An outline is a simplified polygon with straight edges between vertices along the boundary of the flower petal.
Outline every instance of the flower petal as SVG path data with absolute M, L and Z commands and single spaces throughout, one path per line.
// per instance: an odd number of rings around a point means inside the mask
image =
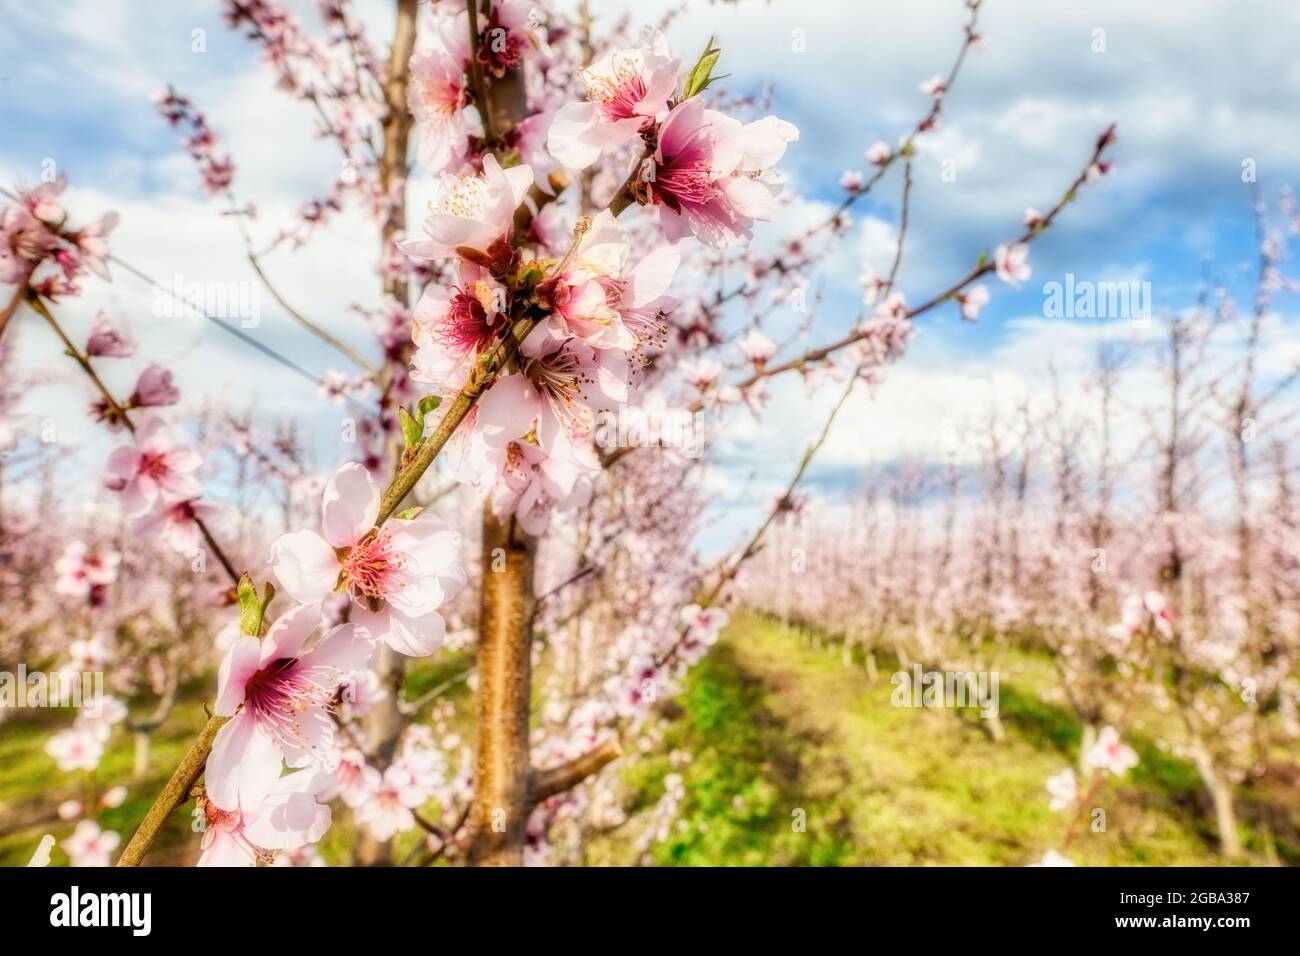
M 271 791 L 280 775 L 282 755 L 279 745 L 258 729 L 254 716 L 245 709 L 218 730 L 206 767 L 205 784 L 209 799 L 221 809 L 233 811 L 242 806 L 258 806 Z
M 305 604 L 319 603 L 332 591 L 337 583 L 340 567 L 335 551 L 316 533 L 305 530 L 281 536 L 273 545 L 271 560 L 272 572 L 284 591 L 296 601 Z
M 367 469 L 361 463 L 351 462 L 340 467 L 329 480 L 324 491 L 323 504 L 322 530 L 325 540 L 334 548 L 351 547 L 373 526 L 378 514 L 381 490 Z
M 261 642 L 261 659 L 263 663 L 278 659 L 299 657 L 306 642 L 314 631 L 320 626 L 322 616 L 320 604 L 302 604 L 283 614 L 272 624 Z
M 255 637 L 242 636 L 230 647 L 219 668 L 217 698 L 213 712 L 218 716 L 234 716 L 239 706 L 244 701 L 246 684 L 259 667 L 260 643 Z

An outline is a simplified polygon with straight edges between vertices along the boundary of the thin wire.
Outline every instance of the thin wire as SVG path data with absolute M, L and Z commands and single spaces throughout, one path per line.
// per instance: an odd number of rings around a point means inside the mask
M 168 294 L 176 301 L 197 313 L 223 330 L 277 362 L 317 385 L 323 385 L 322 380 L 315 375 L 251 336 L 238 327 L 223 319 L 209 314 L 187 299 L 177 294 L 173 290 L 167 289 Z M 146 273 L 114 255 L 110 255 L 109 260 L 143 281 L 156 288 L 167 288 Z
M 156 289 L 163 289 L 177 302 L 213 323 L 226 332 L 319 387 L 324 387 L 323 380 L 306 369 L 246 333 L 242 329 L 223 319 L 209 314 L 194 303 L 168 288 L 145 272 L 115 255 L 109 254 L 109 261 Z M 350 396 L 344 396 L 345 401 L 357 408 L 369 413 L 372 409 Z M 0 194 L 15 202 L 20 202 L 20 198 L 1 186 Z

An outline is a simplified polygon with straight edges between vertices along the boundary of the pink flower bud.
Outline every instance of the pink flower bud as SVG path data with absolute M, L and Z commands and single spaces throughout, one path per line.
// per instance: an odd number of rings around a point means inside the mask
M 146 368 L 141 374 L 130 400 L 130 405 L 137 408 L 162 406 L 175 404 L 179 400 L 180 394 L 174 383 L 171 371 L 155 364 Z
M 89 356 L 110 357 L 127 357 L 134 352 L 135 344 L 125 329 L 119 327 L 109 319 L 106 313 L 100 312 L 96 317 L 86 345 L 86 351 Z

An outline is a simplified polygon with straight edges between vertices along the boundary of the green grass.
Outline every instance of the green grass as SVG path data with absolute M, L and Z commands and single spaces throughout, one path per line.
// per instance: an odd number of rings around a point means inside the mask
M 662 743 L 624 770 L 634 811 L 651 807 L 663 793 L 666 774 L 682 773 L 687 793 L 679 824 L 649 852 L 659 865 L 1024 865 L 1059 843 L 1068 820 L 1049 810 L 1043 781 L 1076 759 L 1082 733 L 1075 717 L 1060 702 L 1056 672 L 1043 654 L 1019 646 L 999 649 L 1000 705 L 1007 740 L 995 744 L 973 712 L 893 707 L 890 662 L 880 659 L 880 677 L 873 684 L 859 660 L 845 667 L 838 645 L 812 646 L 777 624 L 741 614 L 716 649 L 689 674 L 683 693 L 660 707 L 669 718 Z M 1069 851 L 1077 863 L 1092 865 L 1185 865 L 1218 863 L 1214 836 L 1196 770 L 1160 742 L 1179 739 L 1175 717 L 1138 707 L 1127 737 L 1142 760 L 1125 780 L 1108 782 L 1094 802 L 1107 812 L 1105 833 L 1084 829 Z M 0 820 L 21 821 L 0 834 L 0 865 L 23 865 L 46 831 L 63 840 L 73 828 L 53 815 L 59 801 L 84 793 L 84 779 L 60 771 L 43 749 L 50 734 L 67 725 L 70 713 L 48 710 L 35 722 L 0 723 Z M 130 834 L 205 718 L 201 686 L 190 690 L 153 741 L 147 778 L 130 784 L 127 802 L 98 816 L 104 827 Z M 1258 795 L 1247 790 L 1239 798 L 1245 844 L 1257 863 L 1263 852 L 1250 827 L 1252 809 L 1290 820 L 1288 834 L 1296 833 L 1297 801 L 1278 790 Z M 198 850 L 187 813 L 175 814 L 149 857 L 157 864 L 192 864 Z M 408 673 L 407 700 L 445 682 L 469 665 L 463 658 L 417 663 Z M 355 831 L 348 810 L 340 807 L 319 850 L 331 866 L 350 862 Z M 113 784 L 131 779 L 131 736 L 119 730 L 111 742 L 97 778 Z M 594 838 L 586 857 L 590 863 L 630 863 L 638 857 L 625 832 Z M 458 705 L 453 730 L 471 735 L 471 693 L 462 681 L 446 693 Z M 418 831 L 397 838 L 393 856 L 401 862 L 422 837 Z M 1300 864 L 1300 839 L 1277 845 L 1282 861 Z M 692 755 L 685 765 L 669 760 L 674 751 Z
M 50 709 L 33 722 L 10 721 L 0 725 L 0 819 L 19 819 L 23 824 L 0 831 L 0 866 L 25 865 L 45 832 L 61 840 L 70 834 L 74 825 L 59 820 L 53 811 L 63 799 L 85 799 L 89 782 L 84 774 L 62 772 L 43 748 L 50 735 L 71 724 L 72 711 Z M 98 790 L 121 783 L 128 787 L 128 797 L 120 807 L 102 811 L 95 817 L 104 829 L 118 831 L 125 838 L 136 826 L 207 718 L 200 699 L 196 697 L 180 700 L 164 726 L 153 735 L 146 778 L 132 781 L 134 754 L 132 737 L 119 728 L 111 739 L 96 776 Z M 154 844 L 149 861 L 161 864 L 191 863 L 197 854 L 197 843 L 190 830 L 191 818 L 181 812 L 173 816 Z M 60 850 L 52 855 L 54 865 L 67 862 Z
M 669 749 L 680 748 L 696 756 L 682 771 L 687 788 L 682 827 L 655 850 L 657 862 L 666 865 L 1024 865 L 1059 843 L 1068 820 L 1049 809 L 1044 780 L 1075 760 L 1082 731 L 1071 713 L 1039 696 L 1055 683 L 1050 661 L 1014 648 L 999 661 L 1001 709 L 1007 740 L 993 743 L 971 712 L 893 707 L 887 667 L 873 685 L 860 663 L 845 668 L 838 648 L 816 649 L 774 623 L 744 616 L 737 618 L 714 653 L 693 671 L 665 738 L 663 754 L 639 765 L 629 776 L 641 803 L 651 803 L 661 793 Z M 1084 827 L 1069 851 L 1077 863 L 1092 865 L 1188 865 L 1217 863 L 1213 834 L 1199 806 L 1199 783 L 1193 767 L 1161 750 L 1154 741 L 1136 733 L 1130 738 L 1143 761 L 1127 779 L 1107 783 L 1094 802 L 1107 812 L 1104 833 Z M 793 830 L 791 813 L 798 808 L 806 812 L 806 833 Z

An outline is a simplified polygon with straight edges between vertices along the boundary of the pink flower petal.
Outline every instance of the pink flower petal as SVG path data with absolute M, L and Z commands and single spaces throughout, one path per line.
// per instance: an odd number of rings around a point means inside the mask
M 242 805 L 255 807 L 270 793 L 280 775 L 282 755 L 280 746 L 258 729 L 254 716 L 245 709 L 218 730 L 206 767 L 205 782 L 208 798 L 221 809 L 235 811 Z
M 374 524 L 378 514 L 381 491 L 367 469 L 358 462 L 342 465 L 330 479 L 324 491 L 322 529 L 325 540 L 335 548 L 349 547 L 356 543 Z
M 314 532 L 305 530 L 281 536 L 273 545 L 271 559 L 272 571 L 283 590 L 296 601 L 305 604 L 319 603 L 332 591 L 337 582 L 340 567 L 337 555 L 327 542 Z

